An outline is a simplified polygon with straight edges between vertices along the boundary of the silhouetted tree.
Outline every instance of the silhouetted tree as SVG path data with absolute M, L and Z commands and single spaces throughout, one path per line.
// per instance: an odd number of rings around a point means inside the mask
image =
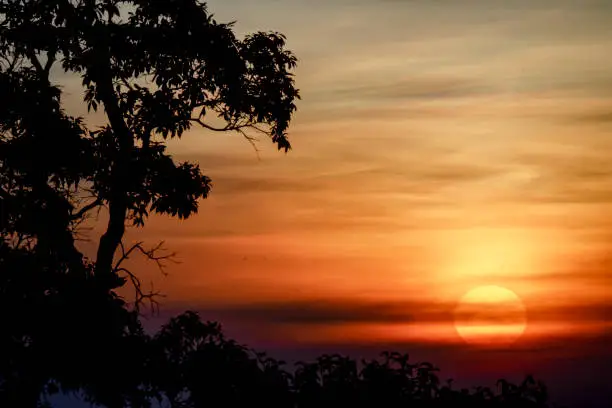
M 129 281 L 136 291 L 135 306 L 151 295 L 142 289 L 138 277 L 121 264 L 134 251 L 159 261 L 158 252 L 144 249 L 143 244 L 123 245 L 126 223 L 142 227 L 151 213 L 187 218 L 198 210 L 198 200 L 207 196 L 212 184 L 195 163 L 177 162 L 166 151 L 165 140 L 180 137 L 194 125 L 215 132 L 238 132 L 252 142 L 257 134 L 268 136 L 282 151 L 290 148 L 287 131 L 298 96 L 291 72 L 297 59 L 286 49 L 282 34 L 258 32 L 238 40 L 229 24 L 216 23 L 204 3 L 196 0 L 0 0 L 0 249 L 0 307 L 4 324 L 0 338 L 0 405 L 34 407 L 45 391 L 86 389 L 92 400 L 113 407 L 142 405 L 152 385 L 145 384 L 142 371 L 151 356 L 139 350 L 149 350 L 136 315 L 115 292 Z M 81 76 L 84 101 L 92 111 L 103 109 L 107 121 L 101 128 L 89 129 L 84 120 L 65 113 L 62 89 L 57 79 L 62 75 Z M 99 242 L 95 259 L 86 259 L 75 247 L 78 229 L 89 214 L 103 207 L 108 211 L 108 222 Z

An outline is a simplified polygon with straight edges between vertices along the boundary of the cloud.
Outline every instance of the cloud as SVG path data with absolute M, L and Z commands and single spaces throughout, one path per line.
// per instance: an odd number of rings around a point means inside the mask
M 426 315 L 426 320 L 448 321 L 450 317 L 448 311 L 451 305 L 423 302 L 402 302 L 349 300 L 316 299 L 312 300 L 249 303 L 217 307 L 199 306 L 201 316 L 216 316 L 228 318 L 234 321 L 247 321 L 253 323 L 258 322 L 267 324 L 282 325 L 287 324 L 316 325 L 367 323 L 407 323 L 422 319 Z
M 591 139 L 591 143 L 571 145 L 564 144 L 560 141 L 555 144 L 550 144 L 547 152 L 538 153 L 536 147 L 532 148 L 533 152 L 518 152 L 514 158 L 515 165 L 522 169 L 520 183 L 516 186 L 521 195 L 514 197 L 521 202 L 549 204 L 607 204 L 612 203 L 612 165 L 609 159 L 598 145 L 596 140 Z
M 376 79 L 367 84 L 356 84 L 352 86 L 336 87 L 317 94 L 318 98 L 313 101 L 335 99 L 355 101 L 366 101 L 370 102 L 377 101 L 412 100 L 425 100 L 455 98 L 485 94 L 486 88 L 476 81 L 449 77 L 420 77 L 416 75 L 409 79 L 376 83 Z
M 352 229 L 363 231 L 383 231 L 429 227 L 437 229 L 444 227 L 446 218 L 438 211 L 453 204 L 453 198 L 444 193 L 445 189 L 486 181 L 504 173 L 505 169 L 493 163 L 469 161 L 448 148 L 415 141 L 413 151 L 395 157 L 382 147 L 386 143 L 381 136 L 381 149 L 373 146 L 368 152 L 350 148 L 341 155 L 342 160 L 333 161 L 334 152 L 324 152 L 318 157 L 293 157 L 290 166 L 275 160 L 250 161 L 243 158 L 236 159 L 194 154 L 193 159 L 198 162 L 212 164 L 204 172 L 213 179 L 213 188 L 210 197 L 202 203 L 201 220 L 206 223 L 206 228 L 181 226 L 180 235 L 228 235 L 233 230 L 238 235 L 283 230 L 290 224 L 294 231 L 348 231 Z M 402 203 L 402 214 L 390 210 L 390 203 Z M 215 214 L 233 214 L 222 218 Z M 422 215 L 422 211 L 435 212 Z M 249 212 L 243 211 L 247 205 Z
M 226 319 L 235 322 L 247 322 L 251 324 L 280 325 L 314 325 L 375 324 L 422 324 L 451 323 L 454 319 L 455 302 L 427 301 L 370 301 L 355 299 L 338 300 L 330 298 L 294 301 L 259 302 L 220 306 L 198 306 L 197 309 L 203 318 L 217 318 L 222 321 Z M 531 323 L 539 322 L 544 323 L 553 322 L 612 323 L 612 306 L 607 303 L 594 302 L 562 305 L 554 304 L 533 305 L 528 310 L 528 318 Z M 501 308 L 497 308 L 490 316 L 485 311 L 483 316 L 497 319 L 502 315 Z M 491 312 L 491 304 L 483 303 L 481 309 Z M 517 317 L 513 309 L 508 317 L 509 322 Z M 472 303 L 470 309 L 478 310 L 478 303 Z M 178 307 L 174 304 L 173 309 Z
M 428 193 L 446 185 L 454 185 L 458 183 L 480 181 L 497 175 L 501 170 L 481 164 L 475 164 L 446 162 L 431 158 L 430 166 L 419 161 L 406 165 L 401 171 L 395 166 L 376 165 L 370 168 L 359 169 L 356 162 L 353 170 L 341 171 L 329 174 L 315 174 L 309 177 L 304 176 L 291 178 L 263 174 L 259 176 L 247 175 L 241 176 L 235 175 L 227 176 L 220 174 L 212 180 L 219 185 L 219 190 L 223 189 L 223 194 L 239 194 L 276 192 L 289 193 L 308 193 L 317 194 L 343 191 L 345 193 L 394 192 Z
M 612 305 L 606 302 L 594 302 L 588 302 L 559 306 L 555 305 L 535 307 L 528 312 L 529 321 L 533 323 L 538 322 L 548 323 L 549 322 L 577 322 L 581 324 L 590 323 L 598 323 L 606 326 L 608 330 L 612 328 Z
M 612 125 L 612 106 L 609 111 L 601 112 L 592 112 L 580 114 L 568 115 L 570 117 L 566 117 L 568 122 L 576 124 L 601 124 Z
M 612 276 L 609 272 L 612 267 L 612 263 L 598 264 L 594 262 L 585 262 L 583 263 L 572 260 L 569 266 L 562 268 L 557 268 L 550 272 L 529 275 L 528 282 L 538 285 L 547 285 L 551 288 L 550 293 L 555 292 L 551 289 L 562 285 L 573 287 L 576 293 L 583 291 L 585 286 L 612 285 Z M 524 276 L 503 275 L 498 278 L 506 283 L 515 282 L 520 283 L 526 281 Z

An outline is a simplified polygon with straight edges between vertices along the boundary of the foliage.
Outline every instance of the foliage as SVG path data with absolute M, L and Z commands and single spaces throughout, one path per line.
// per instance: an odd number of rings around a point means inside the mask
M 139 303 L 155 295 L 144 291 L 137 276 L 122 263 L 130 254 L 140 253 L 159 263 L 165 258 L 139 244 L 123 244 L 126 226 L 143 227 L 149 215 L 154 213 L 186 219 L 198 211 L 198 201 L 210 194 L 211 182 L 196 163 L 178 162 L 166 151 L 167 139 L 182 137 L 193 125 L 215 132 L 237 132 L 253 143 L 255 134 L 267 135 L 283 152 L 290 149 L 287 131 L 299 95 L 291 72 L 297 60 L 285 47 L 285 38 L 279 33 L 257 32 L 240 39 L 234 35 L 231 24 L 217 23 L 203 2 L 191 0 L 0 0 L 0 229 L 0 318 L 4 321 L 0 338 L 0 406 L 36 406 L 41 393 L 58 391 L 85 390 L 91 400 L 113 407 L 144 404 L 136 385 L 146 373 L 149 342 L 142 335 L 138 315 Z M 70 116 L 66 111 L 61 78 L 81 76 L 84 101 L 90 110 L 104 112 L 105 125 L 93 129 L 85 119 Z M 75 244 L 89 215 L 104 208 L 110 217 L 98 244 L 95 260 L 84 257 Z M 117 289 L 131 282 L 136 294 L 133 305 L 117 295 Z M 132 356 L 144 359 L 133 364 Z
M 232 32 L 232 24 L 218 24 L 207 11 L 206 5 L 195 0 L 153 1 L 86 0 L 18 1 L 3 0 L 0 4 L 0 56 L 4 61 L 0 80 L 5 94 L 2 122 L 2 167 L 9 183 L 53 194 L 64 212 L 64 224 L 77 221 L 87 212 L 103 205 L 108 206 L 110 221 L 100 242 L 95 268 L 101 273 L 111 274 L 113 257 L 122 239 L 127 219 L 141 227 L 151 212 L 186 218 L 196 212 L 198 199 L 206 197 L 211 187 L 209 178 L 201 174 L 198 164 L 176 162 L 166 153 L 164 140 L 180 136 L 194 125 L 213 131 L 237 131 L 251 140 L 249 129 L 269 136 L 279 149 L 287 151 L 290 147 L 286 132 L 298 97 L 290 71 L 296 64 L 295 56 L 284 49 L 285 39 L 281 34 L 258 32 L 239 41 Z M 88 130 L 80 118 L 73 118 L 62 112 L 61 88 L 52 82 L 51 74 L 57 64 L 64 72 L 81 75 L 85 99 L 90 109 L 104 108 L 109 123 L 100 129 Z M 78 210 L 74 200 L 78 192 L 88 192 L 94 201 Z M 67 227 L 62 225 L 52 232 L 56 235 Z M 4 191 L 11 199 L 17 193 Z M 33 236 L 40 231 L 22 231 Z

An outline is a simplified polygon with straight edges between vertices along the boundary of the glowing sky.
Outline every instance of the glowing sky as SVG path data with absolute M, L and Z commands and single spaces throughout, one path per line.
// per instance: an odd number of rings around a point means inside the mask
M 523 344 L 538 344 L 560 336 L 602 336 L 611 328 L 612 204 L 612 5 L 609 1 L 519 0 L 214 0 L 208 3 L 219 21 L 238 20 L 237 31 L 278 30 L 288 35 L 288 45 L 301 60 L 295 76 L 303 98 L 290 133 L 294 148 L 288 155 L 276 152 L 269 142 L 261 140 L 259 158 L 250 145 L 237 135 L 220 135 L 194 130 L 171 148 L 178 158 L 198 161 L 215 184 L 210 198 L 202 202 L 200 214 L 187 222 L 154 218 L 144 232 L 130 232 L 130 238 L 144 238 L 152 244 L 163 238 L 170 250 L 177 251 L 181 264 L 168 267 L 169 277 L 161 279 L 151 265 L 138 264 L 167 296 L 165 305 L 205 309 L 242 329 L 249 340 L 273 341 L 280 338 L 298 342 L 389 341 L 452 343 L 461 342 L 452 326 L 451 312 L 459 298 L 476 285 L 499 285 L 517 292 L 527 308 L 529 324 Z M 80 102 L 75 93 L 74 110 Z

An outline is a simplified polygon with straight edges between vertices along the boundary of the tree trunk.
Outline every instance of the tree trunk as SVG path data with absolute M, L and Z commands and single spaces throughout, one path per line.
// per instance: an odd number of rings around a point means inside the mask
M 106 232 L 101 236 L 98 247 L 95 271 L 98 277 L 111 277 L 114 255 L 125 233 L 125 222 L 128 210 L 128 194 L 126 182 L 129 165 L 134 147 L 134 141 L 131 133 L 125 122 L 119 106 L 119 102 L 112 85 L 112 76 L 106 59 L 107 68 L 101 70 L 96 81 L 98 92 L 103 103 L 113 132 L 118 141 L 118 158 L 111 171 L 112 184 L 110 188 L 109 209 L 109 220 Z

